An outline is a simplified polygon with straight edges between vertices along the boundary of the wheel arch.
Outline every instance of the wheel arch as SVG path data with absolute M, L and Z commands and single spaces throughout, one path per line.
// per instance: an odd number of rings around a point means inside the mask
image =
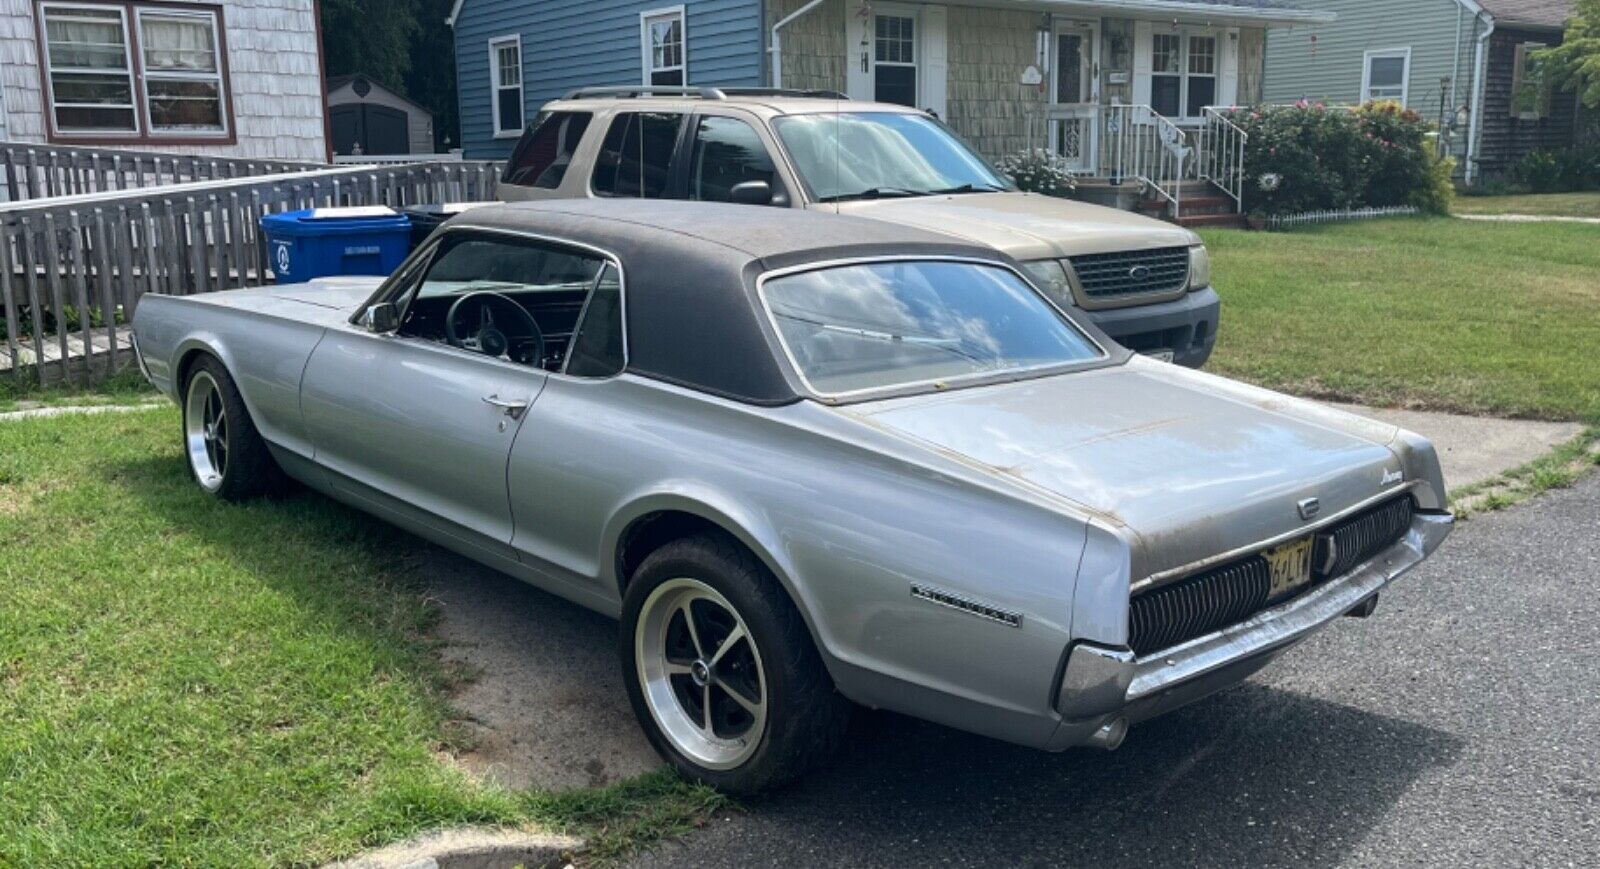
M 702 533 L 719 533 L 732 539 L 762 563 L 800 614 L 814 643 L 826 661 L 831 658 L 806 594 L 795 578 L 795 570 L 775 529 L 735 505 L 704 493 L 673 491 L 641 496 L 615 515 L 606 532 L 602 563 L 606 581 L 620 597 L 625 593 L 631 574 L 649 553 L 674 540 Z

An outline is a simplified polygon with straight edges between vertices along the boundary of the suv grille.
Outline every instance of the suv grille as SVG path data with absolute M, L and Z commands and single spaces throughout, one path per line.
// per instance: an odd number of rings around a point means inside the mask
M 1129 646 L 1139 656 L 1166 649 L 1244 621 L 1267 606 L 1271 577 L 1265 558 L 1255 555 L 1138 595 L 1130 601 Z M 1407 495 L 1368 509 L 1318 534 L 1313 557 L 1314 571 L 1312 582 L 1295 593 L 1303 593 L 1329 579 L 1343 575 L 1399 540 L 1410 526 L 1414 505 Z
M 1080 255 L 1069 259 L 1085 296 L 1092 299 L 1108 299 L 1137 294 L 1178 292 L 1186 286 L 1189 278 L 1190 257 L 1188 247 L 1179 247 L 1141 251 Z

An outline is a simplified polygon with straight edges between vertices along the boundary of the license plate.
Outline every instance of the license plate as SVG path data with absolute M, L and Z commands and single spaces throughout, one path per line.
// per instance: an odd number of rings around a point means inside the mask
M 1175 351 L 1171 350 L 1156 350 L 1143 353 L 1147 357 L 1158 361 L 1172 363 L 1175 357 Z
M 1269 599 L 1277 598 L 1309 583 L 1312 576 L 1311 570 L 1314 538 L 1307 537 L 1263 551 L 1263 556 L 1268 562 L 1270 573 L 1270 584 Z

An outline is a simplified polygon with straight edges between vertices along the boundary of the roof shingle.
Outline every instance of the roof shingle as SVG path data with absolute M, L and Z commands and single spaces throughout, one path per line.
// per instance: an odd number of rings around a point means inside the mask
M 1478 0 L 1479 4 L 1501 25 L 1523 24 L 1545 27 L 1562 28 L 1574 12 L 1573 0 Z

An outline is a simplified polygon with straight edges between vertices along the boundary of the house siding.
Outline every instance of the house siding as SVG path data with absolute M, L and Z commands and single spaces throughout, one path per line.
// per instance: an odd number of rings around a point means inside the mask
M 520 0 L 513 2 L 466 0 L 455 22 L 457 79 L 461 123 L 460 138 L 465 155 L 472 158 L 504 158 L 510 154 L 515 138 L 494 138 L 487 45 L 490 39 L 515 33 L 521 35 L 525 119 L 529 121 L 544 103 L 580 86 L 638 85 L 644 78 L 639 13 L 678 5 L 668 0 Z M 687 35 L 686 80 L 691 85 L 757 86 L 763 82 L 761 12 L 760 0 L 684 0 Z
M 1269 104 L 1288 103 L 1303 99 L 1340 105 L 1360 102 L 1365 51 L 1410 47 L 1411 59 L 1407 106 L 1434 122 L 1461 105 L 1470 104 L 1477 23 L 1456 0 L 1408 0 L 1404 4 L 1388 0 L 1317 0 L 1316 8 L 1335 12 L 1339 18 L 1330 24 L 1302 25 L 1268 31 L 1262 101 Z M 1441 106 L 1441 79 L 1458 74 L 1451 93 L 1447 93 Z M 1457 149 L 1465 149 L 1464 136 L 1460 136 Z
M 1559 36 L 1547 30 L 1531 30 L 1501 27 L 1491 36 L 1484 99 L 1480 170 L 1486 178 L 1493 178 L 1507 174 L 1527 155 L 1538 150 L 1555 150 L 1571 146 L 1574 140 L 1577 118 L 1577 100 L 1572 90 L 1551 94 L 1548 111 L 1538 120 L 1527 120 L 1514 116 L 1511 110 L 1515 69 L 1515 52 L 1519 43 L 1534 42 L 1552 45 L 1560 43 Z
M 1030 147 L 1044 147 L 1049 139 L 1043 119 L 1049 93 L 1038 87 L 1021 85 L 1020 72 L 1036 61 L 1036 35 L 1040 22 L 1039 13 L 992 10 L 972 7 L 950 7 L 949 18 L 950 33 L 948 99 L 949 123 L 983 155 L 992 159 Z
M 228 156 L 320 161 L 327 158 L 320 56 L 314 0 L 224 0 L 207 4 L 222 7 L 236 144 L 161 145 L 162 151 Z M 0 73 L 7 139 L 24 142 L 46 142 L 45 113 L 32 0 L 0 0 Z M 128 143 L 131 148 L 149 148 L 139 143 Z
M 783 86 L 789 88 L 819 90 L 842 90 L 846 79 L 846 52 L 844 27 L 840 24 L 845 18 L 845 0 L 827 0 L 823 4 L 787 25 L 781 32 Z M 804 5 L 808 0 L 768 0 L 766 21 L 763 31 L 763 45 L 775 24 Z

